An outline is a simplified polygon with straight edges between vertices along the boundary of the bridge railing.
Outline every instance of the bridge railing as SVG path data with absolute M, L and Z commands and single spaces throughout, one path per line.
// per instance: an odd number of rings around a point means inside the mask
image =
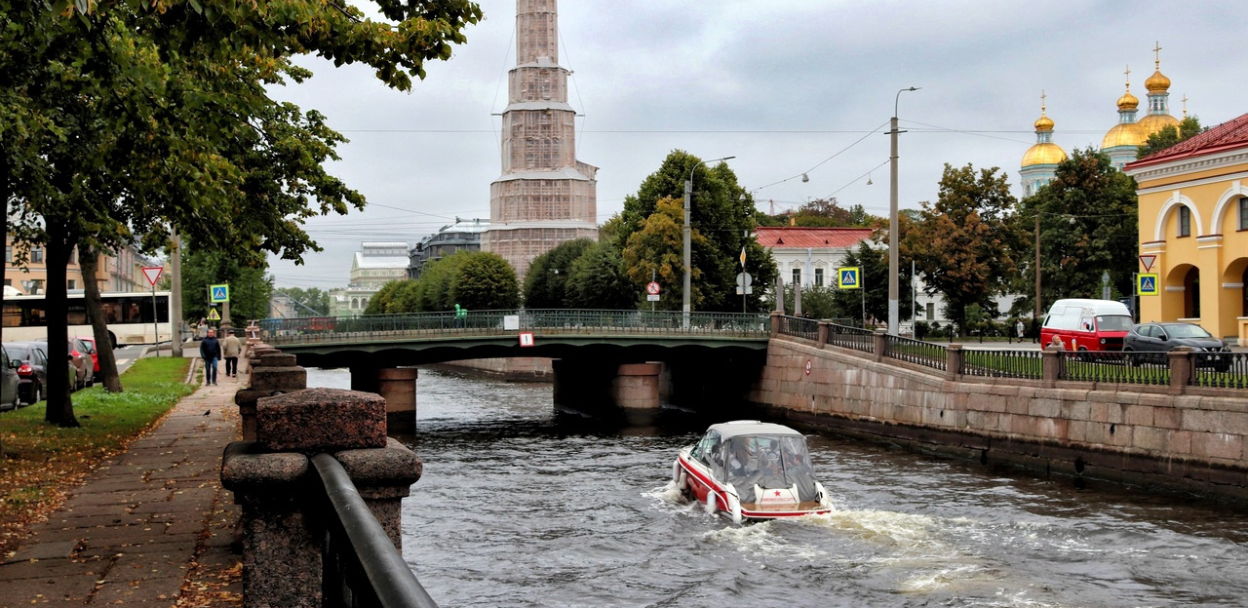
M 785 335 L 789 335 L 810 340 L 816 340 L 818 336 L 818 327 L 819 323 L 817 320 L 808 318 L 784 315 L 777 316 L 779 321 L 778 328 L 778 333 Z
M 834 323 L 828 325 L 827 343 L 832 345 L 868 353 L 874 353 L 874 332 L 868 329 Z
M 1039 380 L 1043 378 L 1043 367 L 1042 352 L 1038 350 L 963 350 L 960 374 L 971 376 L 1017 378 Z
M 452 311 L 334 317 L 309 317 L 282 319 L 266 319 L 259 322 L 271 344 L 283 344 L 337 340 L 346 337 L 378 337 L 434 334 L 493 335 L 515 330 L 542 330 L 559 333 L 592 333 L 604 330 L 634 334 L 708 334 L 747 337 L 765 337 L 769 329 L 769 315 L 758 313 L 695 312 L 687 316 L 677 311 L 611 310 L 574 309 L 514 309 L 473 311 L 458 315 Z
M 885 335 L 886 348 L 884 356 L 939 370 L 945 370 L 947 363 L 947 356 L 943 345 L 892 335 Z

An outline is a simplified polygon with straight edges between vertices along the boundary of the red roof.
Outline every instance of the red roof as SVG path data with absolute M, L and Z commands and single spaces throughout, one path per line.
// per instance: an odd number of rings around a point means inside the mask
M 757 227 L 755 231 L 757 241 L 763 246 L 769 248 L 850 248 L 872 236 L 874 229 L 868 228 L 816 227 Z
M 1248 113 L 1221 124 L 1168 148 L 1164 149 L 1137 161 L 1128 164 L 1124 169 L 1132 169 L 1175 160 L 1205 155 L 1248 146 Z

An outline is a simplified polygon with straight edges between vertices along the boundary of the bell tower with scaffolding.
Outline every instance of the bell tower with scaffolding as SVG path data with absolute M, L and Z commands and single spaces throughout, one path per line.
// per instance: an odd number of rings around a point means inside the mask
M 575 111 L 567 102 L 567 82 L 569 71 L 558 64 L 557 0 L 517 0 L 516 18 L 517 64 L 509 73 L 508 105 L 502 115 L 501 151 L 502 173 L 491 185 L 491 227 L 482 237 L 482 248 L 500 255 L 514 267 L 522 282 L 532 260 L 563 242 L 580 238 L 597 239 L 596 206 L 596 167 L 575 159 Z

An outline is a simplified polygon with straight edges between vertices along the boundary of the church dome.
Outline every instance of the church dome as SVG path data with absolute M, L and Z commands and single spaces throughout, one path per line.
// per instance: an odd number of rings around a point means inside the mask
M 1128 90 L 1117 100 L 1116 104 L 1120 111 L 1137 110 L 1139 103 L 1139 99 Z
M 1052 131 L 1054 127 L 1054 122 L 1048 116 L 1041 114 L 1043 115 L 1034 122 L 1035 130 L 1039 132 L 1048 131 Z
M 1059 146 L 1053 143 L 1036 143 L 1028 149 L 1022 160 L 1021 167 L 1025 168 L 1030 166 L 1039 165 L 1054 165 L 1066 160 L 1067 156 L 1064 150 Z
M 1179 128 L 1179 120 L 1168 114 L 1150 114 L 1139 121 L 1137 124 L 1142 137 L 1146 140 L 1148 135 L 1158 132 L 1164 128 L 1169 127 Z
M 1146 143 L 1147 135 L 1142 135 L 1138 123 L 1120 123 L 1109 130 L 1103 138 L 1100 148 L 1103 150 L 1110 148 L 1121 146 L 1130 146 L 1137 147 Z
M 1171 80 L 1158 70 L 1145 81 L 1146 89 L 1151 93 L 1162 93 L 1167 91 L 1171 85 Z

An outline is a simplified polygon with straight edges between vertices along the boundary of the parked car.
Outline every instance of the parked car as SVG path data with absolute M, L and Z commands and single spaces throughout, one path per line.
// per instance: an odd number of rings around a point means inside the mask
M 1167 359 L 1165 353 L 1179 347 L 1189 347 L 1198 352 L 1209 353 L 1229 353 L 1230 349 L 1223 340 L 1215 337 L 1198 325 L 1184 322 L 1166 322 L 1162 323 L 1147 323 L 1136 325 L 1129 331 L 1124 339 L 1124 351 L 1134 354 L 1128 355 L 1132 363 L 1137 365 L 1144 362 L 1166 363 Z M 1213 356 L 1201 355 L 1196 358 L 1196 366 L 1212 367 L 1220 371 L 1228 371 L 1232 359 L 1225 356 Z
M 10 365 L 14 367 L 19 378 L 18 391 L 20 400 L 27 404 L 33 404 L 42 400 L 45 393 L 47 357 L 45 349 L 47 344 L 40 342 L 13 342 L 7 344 L 10 360 Z
M 77 376 L 74 380 L 74 390 L 90 386 L 94 383 L 94 371 L 87 345 L 79 338 L 70 337 L 67 343 L 67 350 L 77 371 Z M 46 344 L 46 339 L 40 341 Z
M 1072 351 L 1118 351 L 1122 349 L 1124 337 L 1133 324 L 1129 309 L 1120 302 L 1108 300 L 1080 299 L 1062 299 L 1053 303 L 1042 324 L 1040 337 L 1042 346 L 1053 344 L 1055 339 L 1060 340 L 1064 349 Z
M 82 342 L 87 352 L 90 356 L 92 360 L 93 378 L 100 372 L 99 355 L 95 339 L 92 337 L 78 337 L 77 339 Z
M 8 353 L 8 344 L 0 346 L 0 410 L 14 409 L 19 405 L 18 387 L 19 381 L 16 368 L 11 365 Z

